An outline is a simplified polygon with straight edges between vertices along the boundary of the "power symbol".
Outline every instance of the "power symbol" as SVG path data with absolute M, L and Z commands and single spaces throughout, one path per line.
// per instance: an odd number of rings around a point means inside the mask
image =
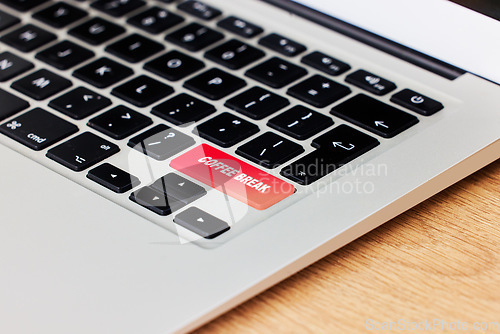
M 419 104 L 424 102 L 424 98 L 421 96 L 414 96 L 411 98 L 411 102 L 415 104 Z

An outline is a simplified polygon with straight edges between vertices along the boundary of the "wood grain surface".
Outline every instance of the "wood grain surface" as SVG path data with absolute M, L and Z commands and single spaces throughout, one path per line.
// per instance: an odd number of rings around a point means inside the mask
M 236 308 L 196 331 L 197 334 L 226 333 L 451 333 L 500 333 L 500 159 L 371 232 Z M 475 330 L 474 325 L 483 326 L 483 330 Z M 392 330 L 383 330 L 382 326 L 392 326 Z

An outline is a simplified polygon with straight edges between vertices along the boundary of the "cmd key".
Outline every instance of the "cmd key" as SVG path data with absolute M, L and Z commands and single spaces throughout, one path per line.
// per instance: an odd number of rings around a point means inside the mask
M 26 146 L 37 151 L 41 150 L 77 132 L 78 128 L 74 125 L 40 108 L 36 108 L 13 119 L 5 123 L 0 126 L 0 132 L 8 136 Z

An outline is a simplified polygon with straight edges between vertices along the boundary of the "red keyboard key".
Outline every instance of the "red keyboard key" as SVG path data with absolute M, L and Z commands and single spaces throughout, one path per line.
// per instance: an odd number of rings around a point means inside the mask
M 213 147 L 203 144 L 174 159 L 171 163 L 171 167 L 199 181 L 259 210 L 264 210 L 293 194 L 295 190 L 294 186 Z

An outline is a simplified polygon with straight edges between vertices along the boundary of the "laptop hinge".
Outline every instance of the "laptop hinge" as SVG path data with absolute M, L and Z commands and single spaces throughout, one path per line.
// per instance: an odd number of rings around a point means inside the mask
M 343 21 L 289 0 L 261 0 L 279 7 L 288 11 L 296 15 L 307 19 L 368 45 L 427 70 L 450 80 L 453 80 L 466 73 L 466 71 L 437 59 L 429 56 L 400 44 Z

